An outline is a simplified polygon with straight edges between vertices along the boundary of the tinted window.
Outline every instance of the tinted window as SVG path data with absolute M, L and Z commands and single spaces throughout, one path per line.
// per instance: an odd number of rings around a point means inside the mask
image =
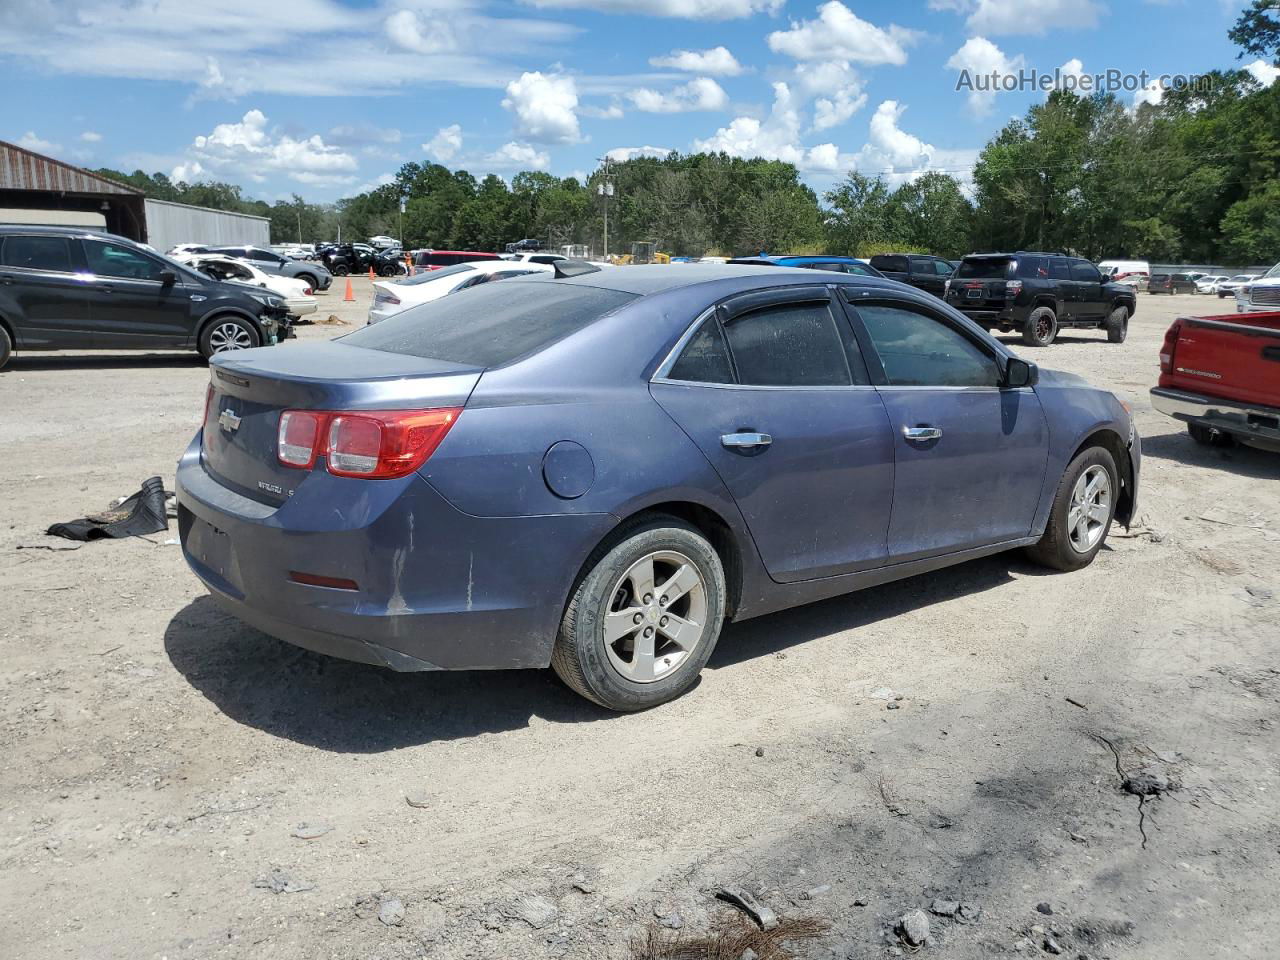
M 1028 279 L 1048 278 L 1049 274 L 1049 266 L 1047 258 L 1035 256 L 1019 257 L 1017 264 L 1016 274 L 1019 278 Z
M 864 276 L 877 276 L 874 272 L 865 265 L 853 263 L 844 264 L 844 271 L 849 274 Z
M 1009 258 L 984 258 L 964 258 L 955 274 L 959 279 L 1000 279 L 1004 278 L 1011 262 Z
M 724 326 L 740 384 L 772 386 L 811 386 L 850 385 L 851 379 L 844 344 L 829 306 L 823 303 L 781 305 L 762 309 L 733 318 Z
M 529 262 L 547 265 L 555 263 L 566 258 L 554 255 L 536 255 L 528 258 Z
M 285 258 L 273 252 L 254 248 L 250 248 L 249 253 L 251 259 L 270 263 L 281 264 L 286 262 Z
M 1071 271 L 1072 279 L 1077 281 L 1092 282 L 1096 283 L 1101 281 L 1101 276 L 1095 265 L 1086 261 L 1071 261 Z
M 461 296 L 449 296 L 404 311 L 388 319 L 341 338 L 348 345 L 477 366 L 497 366 L 542 349 L 635 298 L 634 294 L 554 282 L 513 283 L 485 284 Z
M 438 270 L 420 273 L 410 277 L 392 281 L 399 285 L 417 285 L 433 281 L 446 276 L 473 271 L 475 269 L 472 265 L 460 264 L 454 266 L 442 268 Z
M 1070 265 L 1069 261 L 1064 258 L 1052 258 L 1050 262 L 1051 275 L 1053 279 L 1060 280 L 1071 280 Z
M 998 382 L 998 369 L 994 360 L 960 333 L 938 320 L 926 315 L 902 308 L 876 305 L 858 305 L 857 310 L 882 362 L 888 383 L 897 386 L 995 386 Z
M 953 266 L 949 262 L 941 260 L 935 260 L 933 263 L 935 271 L 938 275 L 945 277 L 950 277 L 954 270 Z
M 39 236 L 11 236 L 3 240 L 2 261 L 6 266 L 37 270 L 71 272 L 70 242 L 67 238 Z
M 798 265 L 806 268 L 838 272 L 844 272 L 844 264 L 836 262 L 817 262 L 819 263 L 803 264 Z
M 707 383 L 732 383 L 734 379 L 723 334 L 716 319 L 712 318 L 702 324 L 701 328 L 687 344 L 668 374 L 669 379 Z
M 906 256 L 896 255 L 876 255 L 871 258 L 870 262 L 873 267 L 881 271 L 908 272 L 908 262 Z
M 166 268 L 163 264 L 131 248 L 114 243 L 91 240 L 84 240 L 84 248 L 89 270 L 94 275 L 127 279 L 159 281 Z

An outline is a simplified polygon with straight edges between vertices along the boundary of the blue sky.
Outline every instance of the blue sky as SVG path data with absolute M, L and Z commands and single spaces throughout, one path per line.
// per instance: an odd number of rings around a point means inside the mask
M 1237 63 L 1226 33 L 1244 4 L 1236 0 L 515 0 L 4 0 L 0 5 L 0 137 L 71 162 L 241 183 L 249 195 L 273 201 L 296 192 L 313 201 L 334 200 L 386 180 L 404 161 L 435 161 L 481 174 L 543 168 L 558 175 L 584 175 L 608 152 L 618 157 L 640 149 L 717 149 L 794 161 L 819 191 L 854 167 L 899 181 L 931 168 L 964 175 L 984 142 L 1011 116 L 1021 115 L 1044 92 L 971 93 L 954 89 L 960 69 L 1105 71 L 1193 74 Z M 1159 94 L 1122 92 L 1127 103 Z M 1257 64 L 1259 78 L 1271 81 L 1275 72 Z

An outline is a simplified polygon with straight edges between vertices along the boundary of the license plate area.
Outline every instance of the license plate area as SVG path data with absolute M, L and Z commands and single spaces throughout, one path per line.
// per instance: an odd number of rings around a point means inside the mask
M 966 290 L 965 295 L 967 299 L 980 299 L 984 291 L 980 288 L 970 288 Z
M 239 582 L 239 574 L 230 537 L 223 531 L 198 517 L 192 516 L 186 539 L 186 549 L 190 558 L 215 579 L 219 588 L 238 597 L 244 597 Z

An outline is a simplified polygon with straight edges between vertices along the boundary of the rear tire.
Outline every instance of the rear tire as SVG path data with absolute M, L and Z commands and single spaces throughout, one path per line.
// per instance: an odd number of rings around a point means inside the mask
M 202 331 L 199 338 L 199 351 L 206 360 L 219 353 L 252 348 L 260 346 L 261 341 L 257 330 L 245 320 L 232 316 L 216 317 L 208 323 Z
M 1047 307 L 1038 307 L 1031 312 L 1022 330 L 1022 341 L 1029 346 L 1044 347 L 1050 345 L 1054 340 L 1058 331 L 1056 316 L 1053 310 Z
M 1037 563 L 1061 571 L 1078 570 L 1090 564 L 1105 542 L 1114 514 L 1120 490 L 1116 465 L 1111 453 L 1103 447 L 1090 447 L 1082 452 L 1068 465 L 1057 489 L 1044 535 L 1038 543 L 1026 549 L 1027 555 Z
M 303 281 L 309 287 L 310 287 L 313 293 L 319 291 L 319 285 L 318 278 L 308 274 L 301 274 L 296 278 Z
M 713 547 L 699 531 L 672 516 L 654 516 L 626 524 L 593 554 L 566 607 L 550 663 L 564 684 L 592 702 L 614 711 L 633 712 L 650 708 L 683 695 L 694 683 L 714 649 L 723 623 L 727 591 L 722 562 Z
M 0 326 L 0 369 L 3 369 L 8 363 L 12 356 L 13 350 L 13 344 L 7 330 L 2 326 Z
M 339 263 L 340 264 L 335 264 L 331 272 L 335 276 L 345 276 L 349 274 L 349 269 L 347 265 Z
M 1127 336 L 1128 319 L 1129 315 L 1126 307 L 1118 306 L 1113 310 L 1105 323 L 1109 343 L 1123 343 Z
M 1229 435 L 1202 424 L 1190 422 L 1186 425 L 1190 436 L 1198 445 L 1214 447 L 1229 447 L 1234 445 L 1234 438 Z

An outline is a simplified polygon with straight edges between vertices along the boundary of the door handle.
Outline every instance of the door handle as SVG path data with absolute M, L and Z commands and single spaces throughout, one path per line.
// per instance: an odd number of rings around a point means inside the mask
M 911 427 L 903 426 L 903 435 L 909 441 L 927 441 L 940 439 L 942 436 L 942 429 L 931 426 L 921 426 Z
M 753 432 L 739 432 L 722 435 L 720 444 L 727 448 L 745 448 L 766 447 L 772 443 L 772 438 L 769 434 Z

